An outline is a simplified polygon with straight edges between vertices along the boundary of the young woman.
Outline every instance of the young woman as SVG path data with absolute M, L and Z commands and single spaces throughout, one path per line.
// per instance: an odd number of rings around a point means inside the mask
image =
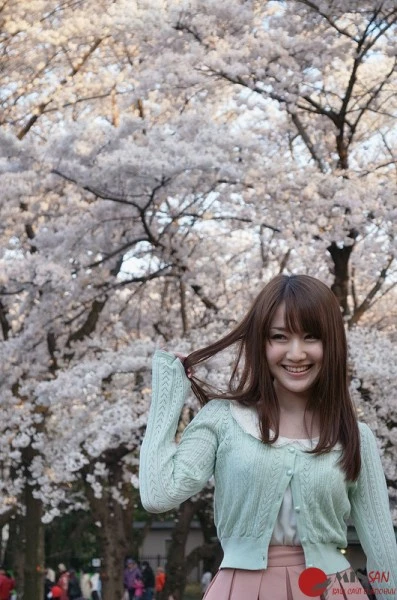
M 350 517 L 355 526 L 367 558 L 367 570 L 383 573 L 383 582 L 373 586 L 378 598 L 397 598 L 397 548 L 390 513 L 386 483 L 374 435 L 366 425 L 358 422 L 348 390 L 346 337 L 339 305 L 332 291 L 319 280 L 303 275 L 286 276 L 280 275 L 269 282 L 260 293 L 239 325 L 219 341 L 184 358 L 161 350 L 155 353 L 153 368 L 153 395 L 145 438 L 141 448 L 140 489 L 143 506 L 150 512 L 162 512 L 172 509 L 201 490 L 213 474 L 215 479 L 215 521 L 225 557 L 206 593 L 205 600 L 307 600 L 308 596 L 368 598 L 340 549 L 347 546 L 345 521 Z M 236 343 L 237 356 L 227 390 L 221 394 L 194 376 L 193 367 Z M 181 410 L 191 387 L 203 406 L 185 430 L 180 443 L 175 445 L 175 435 Z M 325 577 L 322 583 L 313 576 Z

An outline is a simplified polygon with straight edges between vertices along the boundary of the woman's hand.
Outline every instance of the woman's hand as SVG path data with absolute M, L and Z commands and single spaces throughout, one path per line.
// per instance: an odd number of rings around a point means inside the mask
M 186 376 L 189 378 L 193 377 L 192 376 L 192 369 L 190 368 L 186 368 L 184 364 L 185 359 L 186 361 L 187 356 L 177 352 L 173 352 L 173 353 L 182 363 L 185 369 Z

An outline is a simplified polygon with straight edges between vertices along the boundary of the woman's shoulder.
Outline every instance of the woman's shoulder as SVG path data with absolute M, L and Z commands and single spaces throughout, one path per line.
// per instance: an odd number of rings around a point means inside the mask
M 366 448 L 370 451 L 377 452 L 378 450 L 377 440 L 375 435 L 371 428 L 364 422 L 358 421 L 358 424 L 360 436 L 360 440 L 362 448 Z
M 258 413 L 255 405 L 245 405 L 235 400 L 231 400 L 229 410 L 234 420 L 240 427 L 244 431 L 257 439 L 261 439 L 261 435 L 259 423 Z
M 210 400 L 200 408 L 196 416 L 207 417 L 213 416 L 217 414 L 228 414 L 230 411 L 230 400 L 214 398 Z
M 189 430 L 197 426 L 202 427 L 207 427 L 218 434 L 222 432 L 227 425 L 230 413 L 229 404 L 229 400 L 219 399 L 212 399 L 200 408 L 194 417 L 190 422 L 188 426 Z
M 365 423 L 361 421 L 357 421 L 357 423 L 359 430 L 361 438 L 374 437 L 374 435 L 370 427 Z

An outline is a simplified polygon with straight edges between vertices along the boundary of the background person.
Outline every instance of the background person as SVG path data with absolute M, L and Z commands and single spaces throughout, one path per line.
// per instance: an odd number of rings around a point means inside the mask
M 58 574 L 59 572 L 57 584 L 62 590 L 61 600 L 69 600 L 68 592 L 69 574 L 66 567 L 62 562 L 58 566 Z
M 84 600 L 90 600 L 91 598 L 91 577 L 88 569 L 86 568 L 82 570 L 82 573 L 80 583 L 82 592 L 82 596 Z
M 82 596 L 82 592 L 79 580 L 74 569 L 70 569 L 69 573 L 68 590 L 68 595 L 70 600 L 81 600 Z
M 134 586 L 134 600 L 142 600 L 144 593 L 145 587 L 141 575 L 137 574 L 135 579 Z
M 161 596 L 161 592 L 162 592 L 165 586 L 166 577 L 165 572 L 163 567 L 159 566 L 156 570 L 155 579 L 155 596 L 156 600 L 160 600 Z
M 55 573 L 53 569 L 47 568 L 45 572 L 44 589 L 44 600 L 46 600 L 51 597 L 50 594 L 52 588 L 55 582 Z
M 201 583 L 201 590 L 204 595 L 206 592 L 212 579 L 212 573 L 207 570 L 203 572 L 200 583 Z
M 143 561 L 141 565 L 142 578 L 144 586 L 143 600 L 152 600 L 154 595 L 155 581 L 155 576 L 152 568 L 147 561 Z
M 124 587 L 128 592 L 129 596 L 129 600 L 134 600 L 135 593 L 136 587 L 136 583 L 137 577 L 142 578 L 142 574 L 140 570 L 136 561 L 132 558 L 128 558 L 126 563 L 126 567 L 124 571 L 123 581 Z
M 101 600 L 101 580 L 98 568 L 95 568 L 95 570 L 90 579 L 91 591 L 91 599 L 94 600 Z
M 4 568 L 0 568 L 0 600 L 10 600 L 12 591 L 15 587 L 15 582 L 14 578 L 10 576 Z

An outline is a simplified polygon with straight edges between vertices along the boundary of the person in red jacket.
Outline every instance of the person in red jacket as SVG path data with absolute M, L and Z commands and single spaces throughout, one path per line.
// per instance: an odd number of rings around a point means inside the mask
M 155 594 L 156 600 L 160 598 L 162 590 L 163 590 L 165 585 L 166 577 L 164 570 L 164 568 L 159 566 L 156 571 L 155 580 Z
M 4 569 L 0 569 L 0 600 L 9 600 L 11 593 L 15 586 L 15 581 L 12 577 L 8 576 Z
M 66 566 L 62 563 L 58 565 L 59 577 L 57 582 L 57 586 L 58 586 L 62 589 L 62 593 L 61 600 L 69 600 L 68 590 L 69 580 L 70 575 L 66 568 Z

